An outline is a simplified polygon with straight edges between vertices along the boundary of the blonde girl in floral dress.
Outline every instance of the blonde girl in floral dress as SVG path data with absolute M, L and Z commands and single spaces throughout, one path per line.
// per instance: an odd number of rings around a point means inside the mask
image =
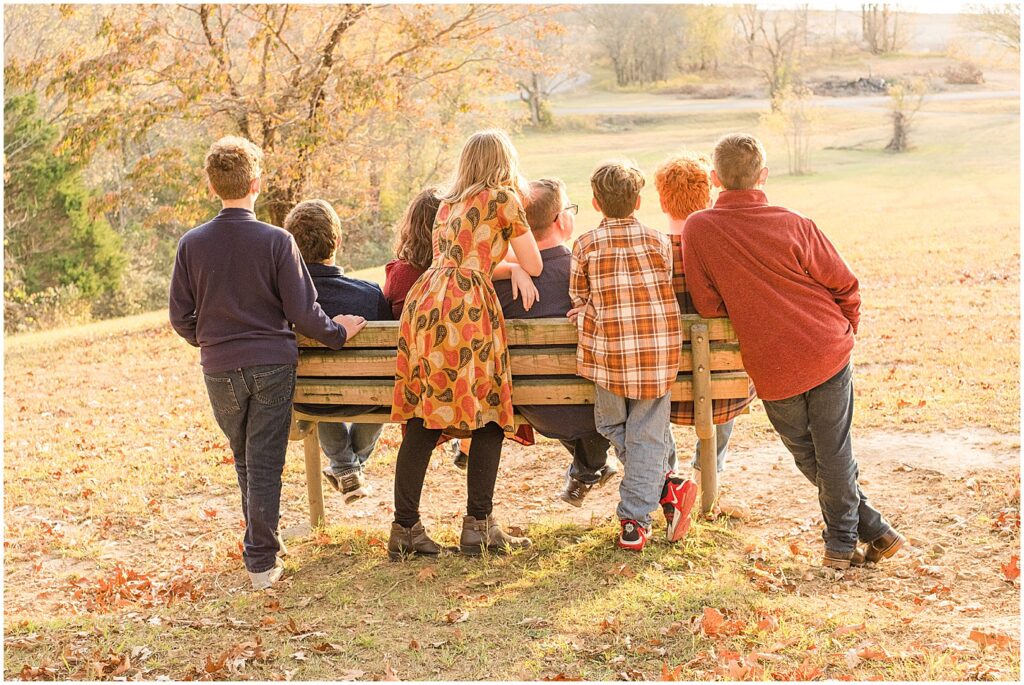
M 430 455 L 442 432 L 455 436 L 472 437 L 467 474 L 467 511 L 459 547 L 464 554 L 477 555 L 484 549 L 502 551 L 529 546 L 529 539 L 509 536 L 492 520 L 492 501 L 503 439 L 514 434 L 508 350 L 501 308 L 491 283 L 492 273 L 506 255 L 511 244 L 521 269 L 531 276 L 540 275 L 543 263 L 525 217 L 522 202 L 524 184 L 518 168 L 518 155 L 504 131 L 485 130 L 471 136 L 462 150 L 454 182 L 442 196 L 433 231 L 433 264 L 410 289 L 401 316 L 392 420 L 406 422 L 406 432 L 397 456 L 395 478 L 395 516 L 388 547 L 392 560 L 408 554 L 438 555 L 442 548 L 427 536 L 419 517 L 419 501 Z

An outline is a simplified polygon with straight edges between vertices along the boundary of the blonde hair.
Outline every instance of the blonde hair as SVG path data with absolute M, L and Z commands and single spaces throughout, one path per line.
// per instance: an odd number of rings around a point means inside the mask
M 713 155 L 714 169 L 725 190 L 740 190 L 754 188 L 757 184 L 760 174 L 766 163 L 766 155 L 764 147 L 756 137 L 748 134 L 735 133 L 722 136 L 716 143 Z
M 626 218 L 632 215 L 636 207 L 637 198 L 645 184 L 644 176 L 635 163 L 627 160 L 605 162 L 598 166 L 590 178 L 593 194 L 605 218 Z
M 450 186 L 439 198 L 441 202 L 452 203 L 461 201 L 486 189 L 510 188 L 523 197 L 527 195 L 526 184 L 519 170 L 518 153 L 505 132 L 498 129 L 488 129 L 473 134 L 463 146 L 455 176 Z
M 333 207 L 327 202 L 320 198 L 299 203 L 289 212 L 284 221 L 284 229 L 293 235 L 304 261 L 309 262 L 322 262 L 329 259 L 334 255 L 338 241 L 341 236 L 341 226 L 339 217 Z
M 211 146 L 206 155 L 204 165 L 209 182 L 216 194 L 223 200 L 241 199 L 248 195 L 251 182 L 260 176 L 262 170 L 263 154 L 262 150 L 252 142 L 244 138 L 233 136 L 227 136 L 220 139 Z
M 655 172 L 655 186 L 662 202 L 670 217 L 674 219 L 684 219 L 694 212 L 708 207 L 711 199 L 710 162 L 705 154 L 682 153 L 667 160 Z

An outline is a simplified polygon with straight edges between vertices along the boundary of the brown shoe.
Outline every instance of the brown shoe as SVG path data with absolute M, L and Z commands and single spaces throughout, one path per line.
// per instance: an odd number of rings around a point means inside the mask
M 822 562 L 822 567 L 837 570 L 846 570 L 850 568 L 852 559 L 854 552 L 845 553 L 832 551 L 826 549 Z
M 445 549 L 427 535 L 421 522 L 417 521 L 413 526 L 406 528 L 396 522 L 392 523 L 390 537 L 388 543 L 388 556 L 391 561 L 399 561 L 406 556 L 419 555 L 436 557 Z
M 482 520 L 468 515 L 463 518 L 463 527 L 460 539 L 460 551 L 464 554 L 471 556 L 479 556 L 485 547 L 490 553 L 507 553 L 515 550 L 529 547 L 532 543 L 529 538 L 512 536 L 504 532 L 491 515 Z
M 856 550 L 851 561 L 852 565 L 861 566 L 867 563 L 877 563 L 883 559 L 892 557 L 906 542 L 906 538 L 892 527 L 886 533 L 874 541 Z

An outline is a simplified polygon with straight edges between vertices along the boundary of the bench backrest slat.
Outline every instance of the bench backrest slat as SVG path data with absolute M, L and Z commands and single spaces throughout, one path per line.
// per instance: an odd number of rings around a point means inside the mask
M 506 320 L 507 341 L 510 347 L 544 345 L 576 345 L 578 341 L 577 327 L 564 318 Z M 398 322 L 375 321 L 369 322 L 359 334 L 346 344 L 346 349 L 363 348 L 396 348 L 398 339 Z M 727 319 L 703 319 L 696 314 L 681 315 L 684 342 L 690 340 L 689 330 L 692 325 L 698 323 L 706 323 L 709 328 L 709 339 L 713 341 L 738 342 L 731 322 Z M 298 344 L 300 348 L 325 348 L 323 344 L 300 335 Z

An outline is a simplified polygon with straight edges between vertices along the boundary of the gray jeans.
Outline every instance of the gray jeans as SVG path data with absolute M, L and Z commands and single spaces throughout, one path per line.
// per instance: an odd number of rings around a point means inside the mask
M 670 392 L 654 400 L 639 400 L 621 397 L 595 384 L 595 403 L 594 412 L 597 429 L 615 448 L 618 458 L 624 464 L 624 473 L 620 486 L 620 502 L 616 511 L 620 520 L 632 519 L 650 530 L 652 511 L 658 508 L 666 475 L 670 469 L 674 451 L 669 419 L 671 404 Z
M 282 475 L 286 454 L 296 373 L 295 365 L 260 365 L 225 372 L 203 375 L 216 421 L 228 439 L 232 451 L 246 527 L 244 536 L 243 561 L 248 571 L 258 573 L 273 569 L 279 548 L 278 531 Z
M 330 463 L 331 472 L 339 478 L 349 473 L 361 470 L 374 448 L 383 430 L 383 424 L 342 423 L 321 421 L 318 425 L 318 433 L 321 446 Z
M 859 539 L 871 543 L 890 530 L 890 526 L 870 504 L 858 485 L 859 469 L 853 454 L 851 435 L 854 401 L 852 377 L 852 362 L 848 364 L 832 378 L 801 394 L 781 400 L 762 400 L 768 418 L 793 456 L 797 467 L 806 478 L 817 487 L 820 507 L 826 528 L 823 534 L 826 550 L 841 553 L 853 552 Z

